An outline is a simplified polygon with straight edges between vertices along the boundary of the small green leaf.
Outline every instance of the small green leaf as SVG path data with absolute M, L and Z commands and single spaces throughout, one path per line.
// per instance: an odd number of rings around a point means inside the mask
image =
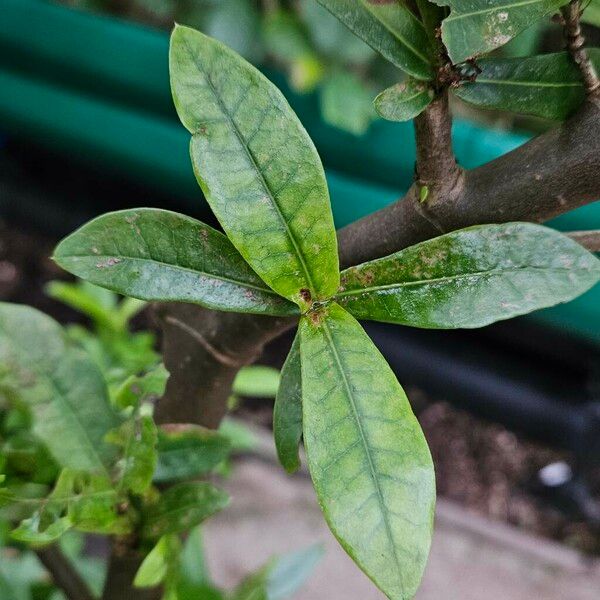
M 229 502 L 228 495 L 211 484 L 206 482 L 190 482 L 175 485 L 167 489 L 161 496 L 157 503 L 148 507 L 144 515 L 144 520 L 142 532 L 147 538 L 157 538 L 170 533 L 181 533 L 189 530 L 226 506 Z
M 134 586 L 139 588 L 150 587 L 156 587 L 171 576 L 176 576 L 179 569 L 179 565 L 181 550 L 181 543 L 178 536 L 174 534 L 169 534 L 160 538 L 158 542 L 145 558 L 138 570 L 134 579 Z
M 302 433 L 302 393 L 300 347 L 299 337 L 297 334 L 282 369 L 281 380 L 274 407 L 273 418 L 273 427 L 275 443 L 279 460 L 283 467 L 290 473 L 297 471 L 300 466 L 300 462 L 298 449 Z
M 229 439 L 220 433 L 195 425 L 173 425 L 162 427 L 159 433 L 158 444 L 158 462 L 154 476 L 154 480 L 161 483 L 191 478 L 207 474 L 228 457 L 231 446 Z
M 262 35 L 266 50 L 276 58 L 283 61 L 290 62 L 298 59 L 313 53 L 312 46 L 308 37 L 307 32 L 293 12 L 287 10 L 279 9 L 268 13 L 263 20 L 263 26 Z
M 588 3 L 584 2 L 584 10 L 581 19 L 584 22 L 594 26 L 598 28 L 600 27 L 600 0 L 589 0 Z
M 248 266 L 226 237 L 210 227 L 191 218 L 165 210 L 140 208 L 105 214 L 91 221 L 63 240 L 55 249 L 54 260 L 66 270 L 88 281 L 128 296 L 151 301 L 177 301 L 193 303 L 219 310 L 275 315 L 291 315 L 297 313 L 297 308 L 269 289 Z
M 311 40 L 319 54 L 336 63 L 347 65 L 365 65 L 374 59 L 376 55 L 373 49 L 362 40 L 351 32 L 342 22 L 314 0 L 301 0 L 300 7 L 301 18 L 308 28 Z
M 48 296 L 65 304 L 87 316 L 98 326 L 111 330 L 118 329 L 115 317 L 117 305 L 117 295 L 109 290 L 96 286 L 86 281 L 79 281 L 74 282 L 52 281 L 47 285 L 45 290 Z
M 559 120 L 565 119 L 581 105 L 585 98 L 585 93 L 579 69 L 567 52 L 520 58 L 505 58 L 497 57 L 480 59 L 476 63 L 482 71 L 477 76 L 475 81 L 465 83 L 454 90 L 457 96 L 466 101 L 479 107 L 505 110 Z M 600 48 L 588 48 L 588 54 L 596 68 L 600 70 Z
M 549 228 L 529 223 L 508 223 L 497 225 L 482 225 L 459 230 L 421 243 L 386 257 L 348 269 L 342 273 L 342 286 L 336 300 L 356 317 L 426 328 L 474 328 L 571 300 L 587 290 L 600 280 L 600 260 L 569 238 Z
M 15 540 L 26 544 L 30 544 L 36 546 L 44 546 L 55 542 L 73 526 L 68 516 L 57 518 L 45 526 L 42 522 L 42 515 L 36 511 L 33 516 L 22 521 L 11 533 L 11 537 Z
M 109 432 L 105 438 L 107 442 L 114 444 L 121 448 L 122 453 L 115 466 L 117 471 L 118 487 L 119 491 L 126 490 L 138 495 L 142 495 L 147 491 L 151 484 L 157 461 L 157 429 L 151 416 L 147 415 L 140 415 L 137 409 L 131 417 L 118 428 Z
M 435 4 L 451 7 L 450 15 L 442 22 L 442 38 L 452 62 L 456 64 L 488 52 L 505 44 L 522 31 L 532 25 L 534 21 L 557 11 L 568 0 L 432 0 Z
M 234 393 L 243 396 L 259 398 L 274 398 L 277 392 L 280 380 L 280 375 L 278 370 L 271 367 L 259 365 L 253 365 L 241 368 L 234 381 L 232 389 Z
M 161 362 L 142 376 L 133 375 L 126 379 L 116 392 L 114 398 L 115 405 L 120 409 L 124 409 L 128 407 L 136 407 L 146 401 L 156 398 L 160 398 L 164 393 L 169 373 Z
M 411 11 L 402 2 L 382 2 L 375 0 L 317 0 L 328 10 L 348 27 L 356 35 L 398 68 L 418 79 L 429 80 L 433 79 L 433 70 L 430 45 L 423 25 Z
M 323 546 L 318 543 L 307 548 L 278 557 L 273 562 L 268 574 L 266 586 L 268 600 L 282 600 L 293 597 L 311 575 L 314 569 L 324 554 Z
M 114 448 L 104 443 L 103 438 L 107 432 L 118 424 L 118 420 L 109 403 L 105 382 L 94 363 L 84 354 L 68 345 L 62 330 L 57 323 L 37 310 L 24 306 L 0 303 L 0 388 L 10 389 L 26 405 L 33 415 L 33 432 L 46 446 L 56 461 L 62 466 L 76 470 L 104 472 L 114 456 Z
M 389 598 L 396 600 L 412 598 L 419 584 L 427 559 L 431 539 L 435 498 L 435 486 L 433 465 L 425 439 L 404 392 L 387 363 L 357 322 L 338 305 L 333 304 L 307 317 L 302 317 L 300 323 L 303 401 L 303 430 L 309 468 L 321 507 L 332 531 L 344 548 L 360 567 Z
M 380 93 L 374 100 L 374 105 L 377 112 L 380 116 L 387 120 L 394 121 L 407 121 L 414 118 L 419 114 L 430 104 L 434 97 L 434 92 L 432 88 L 423 82 L 412 79 L 407 79 L 406 81 L 396 84 Z
M 353 73 L 345 71 L 335 71 L 326 80 L 321 88 L 320 99 L 321 110 L 325 121 L 330 124 L 358 136 L 364 134 L 368 129 L 370 124 L 376 117 L 372 104 L 372 94 L 363 81 Z
M 171 84 L 175 103 L 181 121 L 192 134 L 191 153 L 194 171 L 207 200 L 233 244 L 264 281 L 279 294 L 303 306 L 306 302 L 304 290 L 308 290 L 314 299 L 330 297 L 339 284 L 337 245 L 327 187 L 322 165 L 313 143 L 280 91 L 256 69 L 224 45 L 189 28 L 176 26 L 171 38 L 170 61 Z
M 30 518 L 25 519 L 11 534 L 13 538 L 24 543 L 43 545 L 55 542 L 68 530 L 73 527 L 82 531 L 108 534 L 115 533 L 126 533 L 129 525 L 116 513 L 117 495 L 107 477 L 78 472 L 65 468 L 60 475 L 52 492 L 47 498 L 38 500 L 13 498 L 13 502 L 21 502 L 39 506 Z

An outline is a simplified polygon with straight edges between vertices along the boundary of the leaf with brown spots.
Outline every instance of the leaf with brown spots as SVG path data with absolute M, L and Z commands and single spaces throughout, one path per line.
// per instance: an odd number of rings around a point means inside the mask
M 291 315 L 299 313 L 297 307 L 271 290 L 254 272 L 227 238 L 223 234 L 192 218 L 165 210 L 142 208 L 109 213 L 94 219 L 66 238 L 57 246 L 53 258 L 63 268 L 87 281 L 124 295 L 150 301 L 176 301 L 193 303 L 218 310 L 274 315 Z
M 585 292 L 600 280 L 600 260 L 571 239 L 549 228 L 529 223 L 509 223 L 498 225 L 482 225 L 459 230 L 421 243 L 386 257 L 342 271 L 341 289 L 335 299 L 357 318 L 394 323 L 425 328 L 475 328 L 571 300 Z
M 442 22 L 442 38 L 452 62 L 456 64 L 491 51 L 507 43 L 514 37 L 543 17 L 557 11 L 560 7 L 568 2 L 564 0 L 432 0 L 435 4 L 451 7 L 450 15 Z

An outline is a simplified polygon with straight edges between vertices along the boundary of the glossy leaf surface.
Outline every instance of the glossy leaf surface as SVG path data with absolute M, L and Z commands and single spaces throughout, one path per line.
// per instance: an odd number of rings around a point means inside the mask
M 118 424 L 118 420 L 109 403 L 105 383 L 97 367 L 84 353 L 69 346 L 59 325 L 49 317 L 30 307 L 0 303 L 0 387 L 11 390 L 32 412 L 34 433 L 46 446 L 54 458 L 61 466 L 83 471 L 103 472 L 114 456 L 114 448 L 103 441 L 104 435 Z
M 585 99 L 585 93 L 579 69 L 566 52 L 521 58 L 482 58 L 476 62 L 482 70 L 474 82 L 467 82 L 454 90 L 457 96 L 470 103 L 480 107 L 505 110 L 559 120 L 563 120 L 578 108 Z M 600 69 L 600 49 L 590 48 L 587 53 L 597 69 Z
M 430 54 L 430 45 L 423 25 L 406 6 L 399 2 L 382 2 L 374 0 L 317 0 L 341 21 L 356 35 L 393 64 L 407 73 L 418 79 L 429 80 L 433 78 L 433 69 Z
M 422 112 L 430 103 L 433 100 L 434 94 L 433 90 L 425 83 L 412 79 L 407 79 L 406 81 L 396 84 L 380 93 L 374 100 L 374 105 L 377 112 L 380 116 L 387 120 L 394 121 L 407 121 L 412 119 Z
M 456 64 L 488 52 L 505 44 L 537 20 L 558 10 L 560 6 L 566 4 L 567 0 L 431 0 L 438 5 L 450 6 L 451 10 L 450 15 L 442 22 L 442 38 L 452 62 Z
M 171 426 L 163 426 L 159 432 L 158 445 L 158 462 L 154 477 L 155 482 L 166 482 L 197 477 L 208 473 L 228 457 L 231 446 L 229 439 L 221 434 L 203 427 L 194 425 L 175 425 Z
M 508 223 L 497 225 L 482 225 L 459 230 L 421 243 L 386 257 L 348 269 L 342 273 L 342 290 L 336 299 L 355 317 L 427 328 L 474 328 L 570 300 L 585 292 L 600 279 L 600 260 L 569 238 L 549 228 L 529 223 Z
M 275 444 L 279 460 L 283 467 L 290 473 L 295 472 L 300 466 L 300 462 L 298 449 L 302 435 L 302 392 L 300 346 L 300 340 L 297 334 L 282 369 L 280 386 L 276 397 L 273 414 L 273 427 Z
M 412 598 L 419 584 L 427 559 L 431 539 L 435 493 L 433 464 L 425 439 L 404 393 L 389 366 L 358 323 L 338 305 L 332 304 L 313 318 L 302 317 L 300 325 L 303 398 L 303 433 L 309 467 L 319 501 L 331 530 L 351 557 L 388 597 L 396 600 Z
M 314 298 L 328 297 L 339 284 L 337 245 L 327 186 L 320 159 L 311 140 L 280 91 L 255 68 L 224 45 L 192 29 L 178 26 L 171 37 L 170 64 L 172 93 L 180 119 L 192 135 L 191 154 L 195 173 L 207 200 L 233 244 L 267 284 L 280 294 L 302 305 L 301 289 L 309 290 Z
M 297 312 L 296 307 L 273 292 L 252 270 L 225 236 L 205 224 L 183 215 L 164 210 L 143 208 L 109 213 L 91 221 L 63 240 L 55 250 L 54 259 L 61 267 L 83 279 L 125 295 L 152 301 L 177 301 L 195 303 L 218 310 L 277 315 L 289 315 Z
M 206 482 L 190 482 L 175 485 L 164 491 L 157 503 L 149 507 L 144 515 L 143 534 L 149 538 L 157 538 L 170 533 L 181 533 L 189 530 L 226 506 L 229 501 L 228 495 L 211 484 Z

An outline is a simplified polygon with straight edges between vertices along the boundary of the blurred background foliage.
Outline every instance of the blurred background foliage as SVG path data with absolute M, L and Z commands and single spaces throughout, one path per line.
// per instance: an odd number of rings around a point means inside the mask
M 73 7 L 108 13 L 167 30 L 176 22 L 194 27 L 224 42 L 255 64 L 270 66 L 286 72 L 289 84 L 298 93 L 318 93 L 322 117 L 329 124 L 356 135 L 363 135 L 377 116 L 372 104 L 373 97 L 385 88 L 403 79 L 403 74 L 354 35 L 315 0 L 60 0 Z M 549 18 L 538 22 L 494 53 L 503 56 L 518 57 L 561 50 L 564 46 L 560 25 Z M 476 110 L 461 103 L 456 109 L 467 116 L 505 127 L 517 126 L 533 130 L 543 129 L 545 124 L 536 119 L 503 113 Z M 584 11 L 585 33 L 593 46 L 600 42 L 600 0 L 588 0 Z

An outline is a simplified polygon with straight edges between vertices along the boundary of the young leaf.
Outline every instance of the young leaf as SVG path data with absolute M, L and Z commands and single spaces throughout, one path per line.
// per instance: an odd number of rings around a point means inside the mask
M 442 38 L 452 62 L 456 64 L 488 52 L 505 44 L 522 31 L 532 25 L 534 21 L 557 11 L 560 7 L 568 2 L 565 0 L 432 0 L 435 4 L 451 7 L 450 15 L 442 22 Z
M 65 304 L 87 316 L 98 326 L 112 330 L 116 329 L 115 315 L 117 307 L 117 295 L 109 290 L 96 286 L 86 281 L 79 280 L 75 282 L 55 281 L 49 282 L 45 289 L 48 296 Z
M 433 72 L 430 45 L 423 25 L 411 11 L 400 1 L 384 2 L 373 0 L 317 0 L 321 4 L 348 27 L 351 31 L 398 68 L 418 79 L 427 80 L 433 79 Z
M 177 301 L 193 303 L 218 310 L 275 315 L 289 315 L 297 313 L 296 307 L 275 294 L 249 267 L 225 236 L 208 226 L 191 218 L 165 210 L 141 208 L 105 214 L 89 222 L 66 238 L 55 249 L 54 260 L 66 270 L 88 281 L 125 295 L 149 301 Z
M 338 70 L 328 76 L 321 89 L 320 98 L 321 111 L 326 122 L 355 135 L 363 135 L 368 129 L 370 124 L 376 117 L 372 104 L 372 95 L 366 84 L 358 76 L 351 72 Z
M 119 491 L 126 490 L 138 495 L 143 495 L 150 487 L 157 461 L 157 429 L 151 416 L 141 414 L 137 408 L 131 417 L 118 428 L 109 432 L 106 437 L 107 442 L 114 444 L 122 449 L 122 455 L 116 464 Z
M 590 0 L 581 7 L 584 9 L 581 19 L 584 22 L 594 26 L 598 28 L 600 27 L 600 0 Z
M 386 120 L 395 121 L 407 121 L 412 119 L 422 112 L 430 103 L 433 99 L 434 95 L 433 89 L 425 83 L 412 79 L 408 79 L 404 82 L 400 83 L 388 88 L 382 92 L 375 98 L 374 103 L 375 108 L 378 114 Z
M 189 530 L 226 506 L 229 501 L 228 495 L 211 484 L 206 482 L 191 482 L 178 484 L 167 489 L 161 496 L 157 503 L 148 507 L 144 515 L 143 534 L 149 538 L 157 538 L 170 533 L 181 533 Z
M 272 398 L 276 395 L 280 380 L 280 375 L 277 370 L 271 367 L 260 365 L 253 365 L 241 368 L 234 381 L 232 388 L 233 392 L 238 395 L 259 398 Z
M 158 460 L 154 476 L 154 481 L 162 483 L 191 478 L 207 474 L 228 457 L 231 447 L 229 439 L 220 433 L 195 425 L 173 425 L 171 426 L 163 426 L 159 432 L 158 443 Z
M 280 386 L 276 397 L 273 414 L 273 427 L 275 443 L 279 460 L 283 467 L 290 473 L 297 471 L 300 466 L 300 462 L 298 449 L 302 433 L 302 393 L 300 347 L 299 335 L 296 336 L 282 370 Z
M 315 544 L 307 548 L 278 557 L 273 562 L 268 574 L 266 587 L 268 600 L 283 600 L 288 598 L 292 598 L 310 576 L 324 553 L 323 545 Z
M 480 107 L 505 110 L 559 120 L 563 120 L 579 107 L 585 98 L 585 94 L 580 71 L 567 52 L 520 58 L 506 58 L 500 57 L 482 58 L 476 62 L 481 71 L 474 82 L 467 82 L 454 90 L 457 96 L 470 103 Z M 600 48 L 588 48 L 588 54 L 596 68 L 600 70 Z
M 24 306 L 0 303 L 0 387 L 11 389 L 33 414 L 33 432 L 46 446 L 54 458 L 61 466 L 83 471 L 104 472 L 114 456 L 114 448 L 104 443 L 104 434 L 118 424 L 118 419 L 109 404 L 105 382 L 97 368 L 85 354 L 66 345 L 63 332 L 57 323 L 37 310 Z
M 570 300 L 580 295 L 600 280 L 600 260 L 571 239 L 549 228 L 529 223 L 509 223 L 497 225 L 482 225 L 459 230 L 421 243 L 386 257 L 347 269 L 342 274 L 342 290 L 335 299 L 356 317 L 426 328 L 474 328 Z
M 337 245 L 327 187 L 320 159 L 311 140 L 280 91 L 256 69 L 224 45 L 189 28 L 176 26 L 171 38 L 170 61 L 171 84 L 175 103 L 181 121 L 192 134 L 191 153 L 195 173 L 207 200 L 233 244 L 267 284 L 281 295 L 303 306 L 307 289 L 314 299 L 330 297 L 339 284 Z
M 118 408 L 123 409 L 130 407 L 139 407 L 143 402 L 151 400 L 153 398 L 160 398 L 164 393 L 169 373 L 161 362 L 143 375 L 133 375 L 127 378 L 116 391 L 114 395 L 114 400 L 115 404 Z
M 359 566 L 390 599 L 411 599 L 419 584 L 427 559 L 431 539 L 435 498 L 435 484 L 432 460 L 424 437 L 404 393 L 389 366 L 357 322 L 338 305 L 332 304 L 309 317 L 302 317 L 300 324 L 303 400 L 303 430 L 309 468 L 318 498 L 329 526 L 344 548 Z
M 109 534 L 127 532 L 127 523 L 116 513 L 117 495 L 107 477 L 78 472 L 66 469 L 61 473 L 51 494 L 46 499 L 23 501 L 32 504 L 40 504 L 32 516 L 24 520 L 11 534 L 13 538 L 24 543 L 43 545 L 55 542 L 70 528 L 75 527 L 83 531 Z
M 171 576 L 177 576 L 181 551 L 181 543 L 178 536 L 174 534 L 167 534 L 159 539 L 156 545 L 148 554 L 140 566 L 134 580 L 134 586 L 139 588 L 150 587 L 156 587 Z
M 44 546 L 55 542 L 73 526 L 68 516 L 58 517 L 46 524 L 42 524 L 42 514 L 37 510 L 31 517 L 22 521 L 11 533 L 11 537 L 15 540 L 26 544 L 30 544 L 36 546 Z

